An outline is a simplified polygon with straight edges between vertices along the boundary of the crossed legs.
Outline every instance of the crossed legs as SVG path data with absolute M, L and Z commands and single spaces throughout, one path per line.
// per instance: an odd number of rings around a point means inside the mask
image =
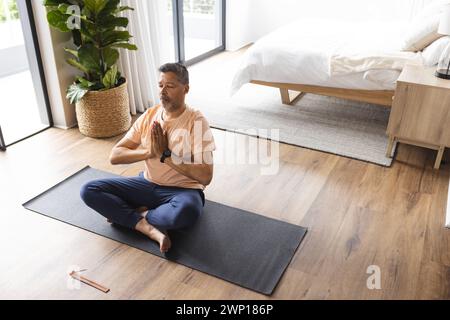
M 185 228 L 193 225 L 202 212 L 203 204 L 200 190 L 161 186 L 144 179 L 142 174 L 137 177 L 123 177 L 94 180 L 83 185 L 80 191 L 81 198 L 87 205 L 108 219 L 111 223 L 115 223 L 140 232 L 159 243 L 161 252 L 166 252 L 171 245 L 167 230 Z

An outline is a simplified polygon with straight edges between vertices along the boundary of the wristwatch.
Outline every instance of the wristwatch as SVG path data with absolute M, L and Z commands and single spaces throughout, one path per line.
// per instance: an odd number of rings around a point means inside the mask
M 160 159 L 160 162 L 163 163 L 164 163 L 165 159 L 169 157 L 171 157 L 171 150 L 168 149 L 164 151 Z

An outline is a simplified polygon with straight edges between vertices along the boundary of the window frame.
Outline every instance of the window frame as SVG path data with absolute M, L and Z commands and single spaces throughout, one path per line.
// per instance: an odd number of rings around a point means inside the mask
M 222 2 L 221 19 L 221 26 L 222 30 L 221 35 L 221 45 L 196 57 L 190 59 L 186 61 L 185 51 L 184 30 L 183 0 L 172 0 L 173 24 L 174 37 L 175 59 L 186 66 L 190 66 L 214 55 L 225 50 L 226 36 L 226 0 L 215 0 Z
M 44 128 L 13 142 L 6 144 L 0 125 L 0 151 L 6 151 L 7 147 L 15 144 L 42 132 L 54 126 L 47 88 L 38 39 L 34 17 L 32 1 L 22 0 L 17 0 L 17 5 L 19 13 L 19 18 L 21 22 L 27 55 L 30 73 L 31 73 L 34 87 L 34 91 L 38 104 L 39 112 L 42 118 L 46 118 L 47 127 Z

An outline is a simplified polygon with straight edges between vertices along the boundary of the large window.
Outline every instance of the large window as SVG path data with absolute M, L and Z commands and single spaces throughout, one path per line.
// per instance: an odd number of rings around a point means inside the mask
M 168 12 L 172 15 L 173 21 L 173 27 L 172 34 L 174 39 L 175 59 L 187 65 L 195 63 L 225 49 L 225 0 L 168 0 Z
M 40 62 L 39 50 L 35 31 L 31 5 L 31 1 L 23 0 L 0 0 L 0 94 L 1 98 L 0 109 L 0 149 L 5 150 L 6 146 L 10 145 L 45 129 L 51 125 L 51 120 L 42 69 Z

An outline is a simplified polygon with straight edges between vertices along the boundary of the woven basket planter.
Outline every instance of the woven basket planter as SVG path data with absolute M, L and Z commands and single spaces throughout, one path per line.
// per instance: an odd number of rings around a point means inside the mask
M 82 134 L 89 137 L 98 138 L 106 138 L 116 136 L 128 130 L 131 125 L 131 117 L 129 107 L 129 100 L 126 82 L 118 87 L 103 91 L 89 91 L 76 105 L 76 113 L 79 129 Z

